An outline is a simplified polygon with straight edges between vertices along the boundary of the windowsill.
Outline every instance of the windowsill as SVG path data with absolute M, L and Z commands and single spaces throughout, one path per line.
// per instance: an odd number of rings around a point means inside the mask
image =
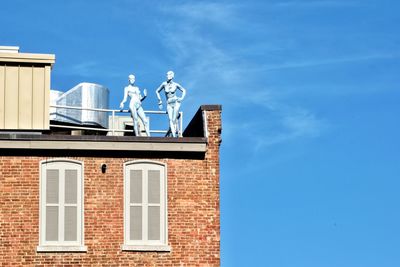
M 59 245 L 61 246 L 37 246 L 37 252 L 87 252 L 87 246 L 65 246 Z
M 169 252 L 171 251 L 171 247 L 167 245 L 121 245 L 122 252 L 123 251 L 141 251 L 158 252 Z

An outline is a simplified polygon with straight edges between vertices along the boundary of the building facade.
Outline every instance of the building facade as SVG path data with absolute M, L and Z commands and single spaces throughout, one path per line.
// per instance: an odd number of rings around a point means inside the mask
M 221 139 L 221 105 L 203 105 L 198 111 L 180 138 L 161 137 L 110 136 L 88 135 L 51 135 L 51 129 L 38 132 L 3 126 L 0 130 L 0 264 L 9 266 L 28 265 L 92 265 L 115 266 L 127 265 L 148 266 L 218 266 L 220 262 L 220 214 L 219 175 L 219 150 Z M 0 102 L 0 110 L 4 110 L 5 104 Z M 1 92 L 7 92 L 8 88 L 3 88 Z

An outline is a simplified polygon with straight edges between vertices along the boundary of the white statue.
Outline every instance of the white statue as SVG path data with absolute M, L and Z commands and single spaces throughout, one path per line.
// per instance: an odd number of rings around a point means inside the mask
M 157 97 L 159 101 L 158 105 L 161 110 L 162 108 L 162 101 L 160 96 L 160 92 L 164 89 L 166 97 L 167 107 L 167 112 L 169 119 L 169 126 L 173 137 L 176 137 L 178 126 L 178 122 L 179 110 L 181 102 L 184 98 L 186 94 L 186 90 L 182 86 L 177 83 L 173 82 L 174 75 L 174 71 L 167 71 L 167 81 L 163 82 L 156 91 Z M 182 93 L 181 97 L 178 97 L 176 94 L 177 89 L 181 91 Z
M 136 136 L 139 136 L 138 123 L 138 117 L 142 120 L 147 136 L 150 136 L 148 126 L 148 122 L 142 107 L 142 101 L 146 98 L 147 94 L 147 90 L 145 88 L 143 91 L 143 98 L 141 95 L 140 91 L 138 87 L 134 85 L 135 81 L 135 77 L 132 73 L 128 77 L 129 85 L 124 88 L 124 97 L 120 105 L 120 109 L 122 110 L 126 101 L 128 96 L 130 97 L 129 110 L 131 114 L 133 121 L 133 125 L 134 131 Z

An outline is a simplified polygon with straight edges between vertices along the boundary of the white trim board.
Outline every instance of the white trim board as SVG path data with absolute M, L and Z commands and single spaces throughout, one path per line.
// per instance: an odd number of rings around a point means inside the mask
M 49 149 L 53 150 L 58 149 L 83 150 L 107 150 L 130 151 L 164 151 L 187 152 L 206 152 L 207 147 L 206 143 L 172 143 L 150 142 L 95 142 L 81 141 L 45 140 L 47 141 L 39 140 L 0 140 L 0 149 Z

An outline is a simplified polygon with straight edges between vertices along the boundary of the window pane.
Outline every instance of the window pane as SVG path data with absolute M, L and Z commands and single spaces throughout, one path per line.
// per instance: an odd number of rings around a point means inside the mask
M 160 240 L 160 207 L 156 206 L 157 207 L 151 206 L 149 206 L 148 209 L 148 239 L 151 240 Z
M 58 241 L 58 207 L 54 207 L 50 206 L 51 207 L 46 207 L 46 235 L 45 237 L 46 241 Z
M 142 240 L 142 207 L 132 206 L 130 208 L 130 240 Z
M 64 235 L 65 241 L 76 241 L 77 239 L 77 207 L 65 207 L 65 212 L 64 225 L 65 229 L 64 230 Z
M 155 203 L 159 204 L 160 202 L 160 171 L 158 170 L 149 170 L 148 173 L 148 202 L 151 203 Z
M 130 203 L 142 203 L 142 170 L 131 170 L 130 173 Z
M 65 203 L 70 204 L 76 204 L 77 202 L 77 170 L 66 170 L 65 173 Z
M 46 172 L 46 203 L 51 203 L 55 204 L 59 203 L 59 170 L 49 169 Z

